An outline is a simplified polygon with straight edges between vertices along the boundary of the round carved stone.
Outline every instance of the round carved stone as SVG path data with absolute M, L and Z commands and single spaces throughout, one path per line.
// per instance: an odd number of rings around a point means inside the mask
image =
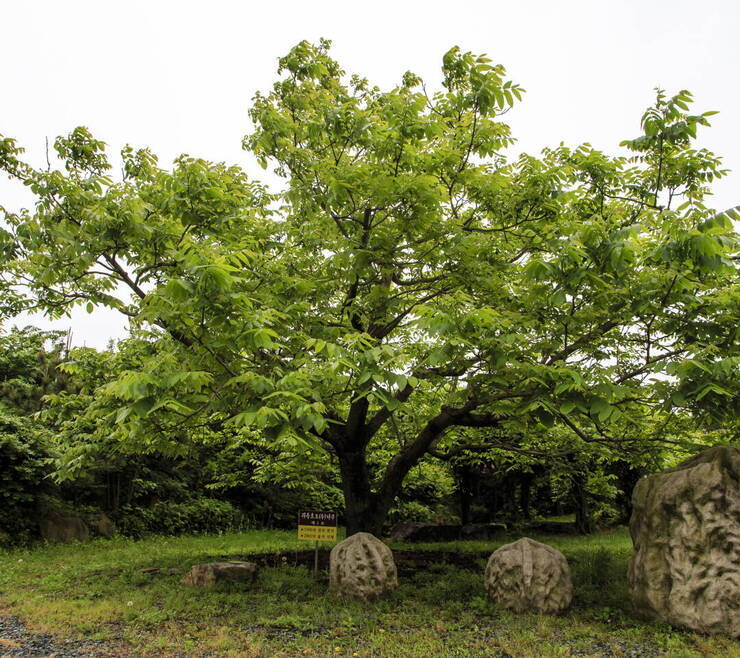
M 657 620 L 707 633 L 724 633 L 740 638 L 740 450 L 730 446 L 718 446 L 707 450 L 666 472 L 645 477 L 639 481 L 633 492 L 633 512 L 630 522 L 634 551 L 629 567 L 629 577 L 631 596 L 636 613 L 643 618 Z
M 527 538 L 523 538 L 515 542 L 505 545 L 494 552 L 489 559 L 485 572 L 485 586 L 489 599 L 501 606 L 519 612 L 527 612 L 556 613 L 565 610 L 572 602 L 573 590 L 570 571 L 567 561 L 561 552 L 551 547 Z
M 397 586 L 397 571 L 391 550 L 381 541 L 371 534 L 360 531 L 336 545 L 330 553 L 330 592 L 365 601 L 375 600 L 393 591 Z

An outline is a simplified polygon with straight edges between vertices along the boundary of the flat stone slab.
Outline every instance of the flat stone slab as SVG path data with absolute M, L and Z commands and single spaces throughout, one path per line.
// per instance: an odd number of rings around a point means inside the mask
M 181 580 L 182 584 L 197 587 L 207 588 L 219 583 L 250 583 L 255 580 L 258 569 L 256 564 L 249 562 L 227 561 L 229 562 L 218 562 L 193 565 L 190 570 Z

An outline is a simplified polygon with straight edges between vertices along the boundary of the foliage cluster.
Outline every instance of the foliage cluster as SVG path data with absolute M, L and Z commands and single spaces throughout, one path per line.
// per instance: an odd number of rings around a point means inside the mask
M 173 534 L 200 532 L 220 532 L 246 525 L 290 525 L 301 506 L 336 508 L 340 496 L 330 474 L 327 466 L 304 464 L 299 479 L 294 465 L 283 470 L 257 434 L 249 444 L 213 433 L 200 442 L 186 442 L 168 454 L 122 450 L 120 442 L 112 440 L 109 429 L 116 409 L 102 409 L 97 418 L 85 413 L 94 402 L 97 390 L 125 370 L 134 367 L 141 355 L 152 349 L 146 340 L 130 339 L 104 351 L 82 348 L 65 349 L 61 334 L 28 328 L 0 333 L 0 544 L 25 543 L 39 536 L 39 521 L 51 507 L 74 512 L 104 510 L 124 535 L 137 536 L 150 533 Z M 292 464 L 287 454 L 282 459 Z
M 168 456 L 127 452 L 104 431 L 114 408 L 95 425 L 86 411 L 93 403 L 96 390 L 124 369 L 130 369 L 151 347 L 146 340 L 131 339 L 102 352 L 86 348 L 61 349 L 60 334 L 27 328 L 0 335 L 0 360 L 3 364 L 5 396 L 2 409 L 3 515 L 0 524 L 4 544 L 24 543 L 37 536 L 39 519 L 49 507 L 81 511 L 103 510 L 115 521 L 119 531 L 128 536 L 224 531 L 245 524 L 291 526 L 300 509 L 342 509 L 336 465 L 306 460 L 298 467 L 291 453 L 275 454 L 260 433 L 242 434 L 237 439 L 214 432 L 203 442 L 183 441 L 182 451 Z M 410 473 L 388 522 L 413 521 L 455 523 L 458 517 L 459 478 L 447 463 L 435 459 L 424 461 Z M 538 467 L 488 458 L 488 470 L 479 475 L 490 489 L 478 487 L 475 496 L 483 502 L 474 521 L 517 520 L 522 513 L 516 487 L 528 478 L 517 469 Z M 555 495 L 547 485 L 540 497 L 533 496 L 531 507 L 535 514 L 553 512 L 546 502 Z M 558 471 L 540 472 L 540 481 L 557 483 Z M 65 383 L 46 390 L 40 385 L 39 371 L 50 381 Z M 505 509 L 496 508 L 492 503 L 496 495 L 509 499 Z M 569 489 L 566 476 L 563 493 L 567 510 Z M 373 457 L 380 462 L 385 457 L 381 452 Z
M 118 528 L 122 534 L 132 537 L 139 537 L 152 534 L 174 535 L 200 533 L 217 533 L 238 529 L 245 525 L 246 519 L 241 511 L 226 501 L 204 497 L 198 497 L 186 502 L 175 503 L 161 500 L 149 507 L 126 505 L 120 510 Z
M 44 497 L 44 480 L 51 470 L 49 463 L 49 438 L 47 433 L 30 420 L 13 413 L 0 403 L 0 546 L 27 541 L 37 534 L 37 514 Z
M 10 312 L 20 304 L 62 317 L 77 305 L 111 307 L 130 319 L 134 339 L 119 352 L 104 357 L 111 367 L 95 369 L 79 353 L 60 370 L 88 382 L 75 396 L 52 392 L 47 416 L 66 445 L 59 473 L 75 479 L 97 460 L 99 473 L 111 467 L 113 455 L 158 454 L 178 465 L 218 456 L 210 482 L 193 473 L 197 486 L 247 493 L 252 486 L 305 492 L 323 504 L 343 507 L 347 529 L 380 532 L 399 499 L 410 514 L 423 512 L 411 505 L 471 484 L 449 481 L 470 466 L 511 475 L 521 510 L 531 509 L 533 487 L 543 464 L 555 499 L 571 498 L 578 526 L 586 531 L 593 513 L 605 516 L 634 473 L 716 442 L 738 441 L 740 295 L 736 290 L 737 209 L 718 212 L 707 205 L 712 182 L 726 174 L 718 157 L 695 143 L 714 112 L 693 112 L 690 92 L 658 93 L 622 155 L 612 156 L 585 144 L 512 157 L 513 134 L 504 120 L 524 93 L 498 62 L 453 48 L 443 56 L 440 88 L 430 91 L 418 76 L 406 72 L 395 87 L 383 91 L 359 75 L 347 75 L 324 42 L 301 42 L 279 61 L 277 82 L 254 99 L 244 148 L 285 180 L 281 190 L 271 192 L 239 168 L 183 155 L 167 170 L 148 149 L 123 148 L 121 176 L 114 176 L 105 144 L 81 126 L 54 142 L 55 166 L 34 168 L 11 137 L 0 138 L 0 168 L 37 197 L 33 208 L 3 214 L 7 228 L 0 229 L 0 283 Z

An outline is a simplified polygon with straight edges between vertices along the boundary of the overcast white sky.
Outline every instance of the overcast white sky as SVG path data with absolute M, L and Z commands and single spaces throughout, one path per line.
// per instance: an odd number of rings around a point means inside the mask
M 640 113 L 652 100 L 655 85 L 673 92 L 686 87 L 695 94 L 697 111 L 719 110 L 712 127 L 700 136 L 700 144 L 720 154 L 733 173 L 715 186 L 714 206 L 721 209 L 740 204 L 740 38 L 740 0 L 532 0 L 432 2 L 416 0 L 328 1 L 125 0 L 0 0 L 0 22 L 4 55 L 0 64 L 0 134 L 15 137 L 38 165 L 44 161 L 44 141 L 85 124 L 116 153 L 125 143 L 153 148 L 164 165 L 181 153 L 240 164 L 258 176 L 264 176 L 239 146 L 249 128 L 247 110 L 255 90 L 267 90 L 275 79 L 276 60 L 301 39 L 330 38 L 334 43 L 333 53 L 347 71 L 360 73 L 383 88 L 396 84 L 405 70 L 412 70 L 436 86 L 442 54 L 452 46 L 488 54 L 527 90 L 524 101 L 507 116 L 522 150 L 534 152 L 546 145 L 587 142 L 615 154 L 620 140 L 638 135 Z M 125 322 L 112 312 L 79 313 L 53 326 L 74 329 L 74 344 L 103 347 L 109 338 L 125 335 Z M 29 201 L 24 192 L 1 179 L 0 205 L 14 209 Z M 23 318 L 15 323 L 51 326 L 43 317 Z

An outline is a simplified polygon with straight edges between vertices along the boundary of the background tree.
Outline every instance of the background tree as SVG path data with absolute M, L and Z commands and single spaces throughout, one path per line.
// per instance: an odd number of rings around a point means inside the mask
M 107 305 L 160 332 L 162 349 L 100 392 L 118 405 L 114 432 L 129 445 L 164 448 L 212 430 L 262 431 L 276 449 L 331 453 L 339 462 L 348 532 L 367 530 L 378 533 L 410 470 L 431 450 L 464 435 L 456 428 L 491 428 L 510 436 L 523 436 L 557 424 L 572 433 L 576 448 L 592 444 L 629 447 L 633 440 L 615 432 L 628 424 L 650 428 L 639 439 L 658 446 L 667 439 L 656 417 L 698 404 L 715 423 L 737 399 L 737 293 L 731 288 L 734 211 L 718 215 L 702 204 L 711 180 L 723 174 L 716 156 L 691 144 L 710 113 L 690 115 L 688 91 L 669 98 L 662 91 L 642 119 L 643 135 L 625 143 L 633 157 L 610 157 L 589 147 L 547 149 L 541 156 L 504 157 L 513 137 L 501 118 L 522 94 L 501 66 L 453 47 L 443 58 L 441 91 L 429 94 L 418 77 L 407 72 L 399 86 L 385 93 L 358 76 L 347 77 L 321 44 L 299 43 L 279 64 L 280 79 L 268 95 L 258 95 L 250 112 L 255 128 L 244 144 L 265 166 L 272 161 L 287 187 L 273 197 L 238 169 L 182 156 L 171 172 L 160 169 L 149 151 L 123 150 L 123 181 L 112 181 L 102 143 L 80 128 L 54 145 L 67 170 L 36 170 L 23 163 L 13 140 L 0 141 L 0 167 L 30 186 L 39 199 L 34 210 L 5 216 L 11 228 L 7 280 L 29 286 L 39 307 L 61 315 L 73 304 Z M 374 464 L 367 456 L 382 444 L 388 461 Z
M 206 528 L 197 519 L 189 525 L 187 516 L 211 512 L 216 517 L 207 527 L 215 530 L 219 520 L 226 520 L 224 529 L 236 519 L 235 510 L 217 506 L 222 501 L 232 504 L 252 523 L 268 526 L 284 526 L 293 524 L 301 504 L 316 507 L 336 506 L 339 495 L 335 465 L 317 457 L 278 449 L 257 431 L 237 432 L 227 428 L 215 432 L 204 426 L 188 432 L 186 428 L 177 428 L 168 436 L 160 435 L 155 443 L 120 441 L 110 426 L 119 410 L 113 398 L 98 395 L 99 391 L 125 373 L 135 371 L 155 356 L 163 344 L 139 334 L 103 352 L 87 348 L 74 348 L 60 368 L 76 385 L 76 390 L 46 396 L 40 419 L 53 432 L 57 456 L 54 462 L 53 477 L 61 485 L 63 495 L 77 504 L 90 504 L 103 508 L 128 534 L 140 534 L 147 531 L 174 532 L 173 522 L 182 521 L 182 530 L 202 530 Z
M 20 329 L 12 329 L 6 333 L 0 333 L 0 403 L 24 414 L 30 414 L 41 409 L 43 396 L 72 388 L 72 383 L 58 367 L 67 356 L 69 349 L 69 336 L 66 332 L 54 331 L 43 331 L 31 326 Z
M 52 470 L 50 464 L 53 453 L 52 437 L 48 429 L 32 415 L 41 408 L 43 396 L 58 391 L 69 385 L 67 378 L 57 368 L 66 354 L 65 332 L 46 332 L 30 327 L 0 333 L 0 546 L 29 541 L 37 531 L 37 511 L 41 501 L 52 493 L 53 488 L 48 478 Z
M 131 450 L 110 431 L 110 414 L 118 412 L 111 399 L 96 394 L 102 387 L 118 378 L 122 372 L 139 368 L 161 345 L 140 334 L 100 351 L 88 348 L 68 348 L 65 334 L 27 327 L 0 333 L 0 502 L 0 546 L 23 544 L 38 538 L 41 520 L 54 513 L 81 515 L 92 521 L 105 511 L 123 535 L 136 536 L 152 532 L 168 534 L 204 531 L 226 531 L 248 523 L 289 528 L 302 504 L 318 508 L 336 507 L 341 496 L 335 463 L 315 457 L 277 450 L 256 430 L 249 434 L 227 431 L 202 433 L 198 439 L 180 434 L 153 450 Z

